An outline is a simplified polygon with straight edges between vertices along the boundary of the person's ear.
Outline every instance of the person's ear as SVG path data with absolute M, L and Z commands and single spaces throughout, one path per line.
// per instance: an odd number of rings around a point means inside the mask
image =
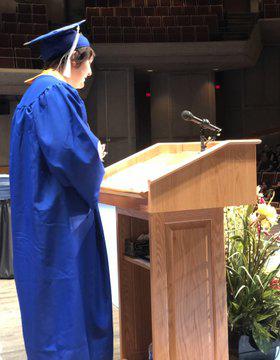
M 73 67 L 74 68 L 78 68 L 78 65 L 76 61 L 74 59 L 73 61 L 72 59 L 71 64 Z

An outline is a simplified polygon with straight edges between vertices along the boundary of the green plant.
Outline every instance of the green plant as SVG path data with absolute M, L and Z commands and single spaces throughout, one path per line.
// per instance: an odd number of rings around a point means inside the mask
M 280 233 L 273 233 L 273 227 L 277 224 L 278 218 L 275 208 L 265 202 L 262 195 L 258 191 L 258 201 L 256 205 L 225 208 L 225 234 L 227 263 L 226 268 L 229 335 L 247 335 L 252 338 L 259 349 L 265 353 L 269 351 L 271 344 L 280 334 L 280 296 L 279 265 Z M 277 260 L 278 264 L 271 267 L 271 259 Z

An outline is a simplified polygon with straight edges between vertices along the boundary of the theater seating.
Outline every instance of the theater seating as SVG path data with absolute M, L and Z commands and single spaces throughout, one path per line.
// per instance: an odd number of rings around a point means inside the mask
M 31 49 L 23 47 L 23 44 L 28 41 L 41 34 L 48 32 L 49 28 L 48 23 L 46 4 L 26 3 L 20 3 L 22 2 L 16 4 L 16 13 L 1 13 L 2 21 L 2 25 L 0 35 L 0 44 L 1 48 L 0 63 L 0 67 L 37 68 L 41 68 L 43 64 L 39 57 L 38 49 Z
M 260 9 L 263 14 L 263 17 L 266 18 L 275 18 L 280 17 L 280 1 L 278 0 L 263 0 L 261 4 L 261 9 Z
M 181 41 L 185 42 L 200 41 L 208 41 L 215 38 L 219 28 L 219 21 L 223 19 L 223 6 L 221 0 L 119 0 L 117 6 L 110 6 L 109 0 L 86 1 L 88 5 L 86 9 L 86 16 L 93 42 L 163 42 L 167 41 L 170 42 Z M 112 27 L 119 28 L 117 32 L 113 33 Z

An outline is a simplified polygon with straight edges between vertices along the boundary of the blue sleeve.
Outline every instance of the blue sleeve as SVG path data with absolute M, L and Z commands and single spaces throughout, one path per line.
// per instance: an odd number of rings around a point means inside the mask
M 43 153 L 50 170 L 63 186 L 72 186 L 88 204 L 92 208 L 96 206 L 98 199 L 101 184 L 104 174 L 104 168 L 99 156 L 98 149 L 98 140 L 90 130 L 87 123 L 84 119 L 85 115 L 85 111 L 83 103 L 78 94 L 61 84 L 57 84 L 48 89 L 39 97 L 34 110 L 34 117 L 35 127 L 40 147 Z

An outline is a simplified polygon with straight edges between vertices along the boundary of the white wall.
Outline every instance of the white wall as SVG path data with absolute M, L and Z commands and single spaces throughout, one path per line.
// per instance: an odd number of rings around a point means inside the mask
M 105 237 L 109 263 L 111 283 L 112 293 L 112 301 L 115 306 L 119 307 L 118 288 L 118 265 L 117 246 L 116 223 L 116 207 L 110 206 L 103 204 L 99 204 L 100 213 L 104 230 Z

